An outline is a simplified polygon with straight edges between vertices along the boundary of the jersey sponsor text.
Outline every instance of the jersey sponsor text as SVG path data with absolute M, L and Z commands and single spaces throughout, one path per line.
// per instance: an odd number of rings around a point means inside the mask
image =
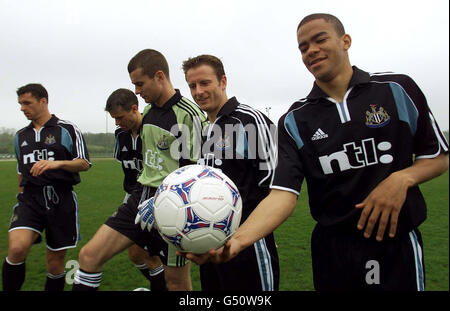
M 380 163 L 387 164 L 391 163 L 393 159 L 392 155 L 386 154 L 378 155 L 378 151 L 384 152 L 390 150 L 392 146 L 391 142 L 384 141 L 377 144 L 376 143 L 374 138 L 363 139 L 360 144 L 353 142 L 347 143 L 343 145 L 343 150 L 338 151 L 331 154 L 318 157 L 324 174 L 330 174 L 334 173 L 332 162 L 335 161 L 338 165 L 340 171 L 343 171 L 351 169 L 357 169 Z

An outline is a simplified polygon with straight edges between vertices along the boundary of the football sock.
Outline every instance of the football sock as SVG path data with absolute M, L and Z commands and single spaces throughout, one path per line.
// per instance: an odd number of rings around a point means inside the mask
M 162 265 L 158 267 L 150 271 L 149 270 L 150 282 L 150 287 L 151 291 L 167 291 L 167 288 L 165 280 L 164 269 Z
M 64 290 L 65 282 L 65 277 L 66 273 L 64 270 L 64 272 L 58 275 L 54 275 L 50 273 L 47 273 L 47 276 L 45 286 L 45 291 L 62 291 Z
M 25 262 L 15 263 L 8 262 L 8 258 L 5 258 L 2 269 L 2 282 L 4 291 L 16 291 L 20 290 L 24 282 L 25 278 Z
M 74 283 L 72 289 L 72 291 L 96 291 L 100 285 L 102 276 L 102 272 L 99 272 L 91 273 L 81 270 L 83 269 L 78 269 L 75 274 L 74 279 Z
M 149 270 L 146 264 L 135 264 L 136 268 L 144 275 L 144 277 L 150 281 L 150 277 Z

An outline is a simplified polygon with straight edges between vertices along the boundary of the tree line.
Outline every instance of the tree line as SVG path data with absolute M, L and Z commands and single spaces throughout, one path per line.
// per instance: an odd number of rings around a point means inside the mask
M 113 157 L 115 139 L 113 133 L 90 133 L 88 132 L 83 134 L 87 147 L 90 157 Z M 0 158 L 14 158 L 14 144 L 15 130 L 6 128 L 0 128 Z

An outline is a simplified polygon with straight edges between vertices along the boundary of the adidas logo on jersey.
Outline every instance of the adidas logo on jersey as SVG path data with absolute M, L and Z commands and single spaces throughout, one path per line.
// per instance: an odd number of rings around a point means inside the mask
M 127 152 L 128 150 L 125 145 L 122 149 L 122 152 Z
M 323 139 L 329 137 L 327 136 L 329 135 L 324 132 L 319 128 L 320 129 L 317 129 L 315 133 L 311 138 L 312 141 Z
M 22 145 L 21 143 L 21 147 L 28 146 L 28 143 L 26 141 L 23 141 Z

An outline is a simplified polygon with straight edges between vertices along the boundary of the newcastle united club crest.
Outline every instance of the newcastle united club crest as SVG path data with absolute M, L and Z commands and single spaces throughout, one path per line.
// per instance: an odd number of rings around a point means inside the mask
M 226 135 L 222 138 L 221 138 L 215 143 L 216 149 L 220 150 L 224 150 L 228 149 L 231 145 L 230 139 L 228 135 Z
M 366 120 L 365 124 L 370 128 L 375 128 L 382 127 L 386 125 L 390 122 L 390 117 L 386 110 L 382 107 L 377 108 L 377 104 L 372 104 L 374 105 L 370 105 L 371 110 L 370 111 L 366 111 Z
M 50 145 L 55 144 L 56 142 L 56 140 L 54 136 L 50 134 L 45 138 L 45 144 Z
M 160 140 L 159 140 L 157 144 L 157 148 L 160 150 L 165 150 L 169 149 L 169 141 L 168 139 L 164 134 Z

